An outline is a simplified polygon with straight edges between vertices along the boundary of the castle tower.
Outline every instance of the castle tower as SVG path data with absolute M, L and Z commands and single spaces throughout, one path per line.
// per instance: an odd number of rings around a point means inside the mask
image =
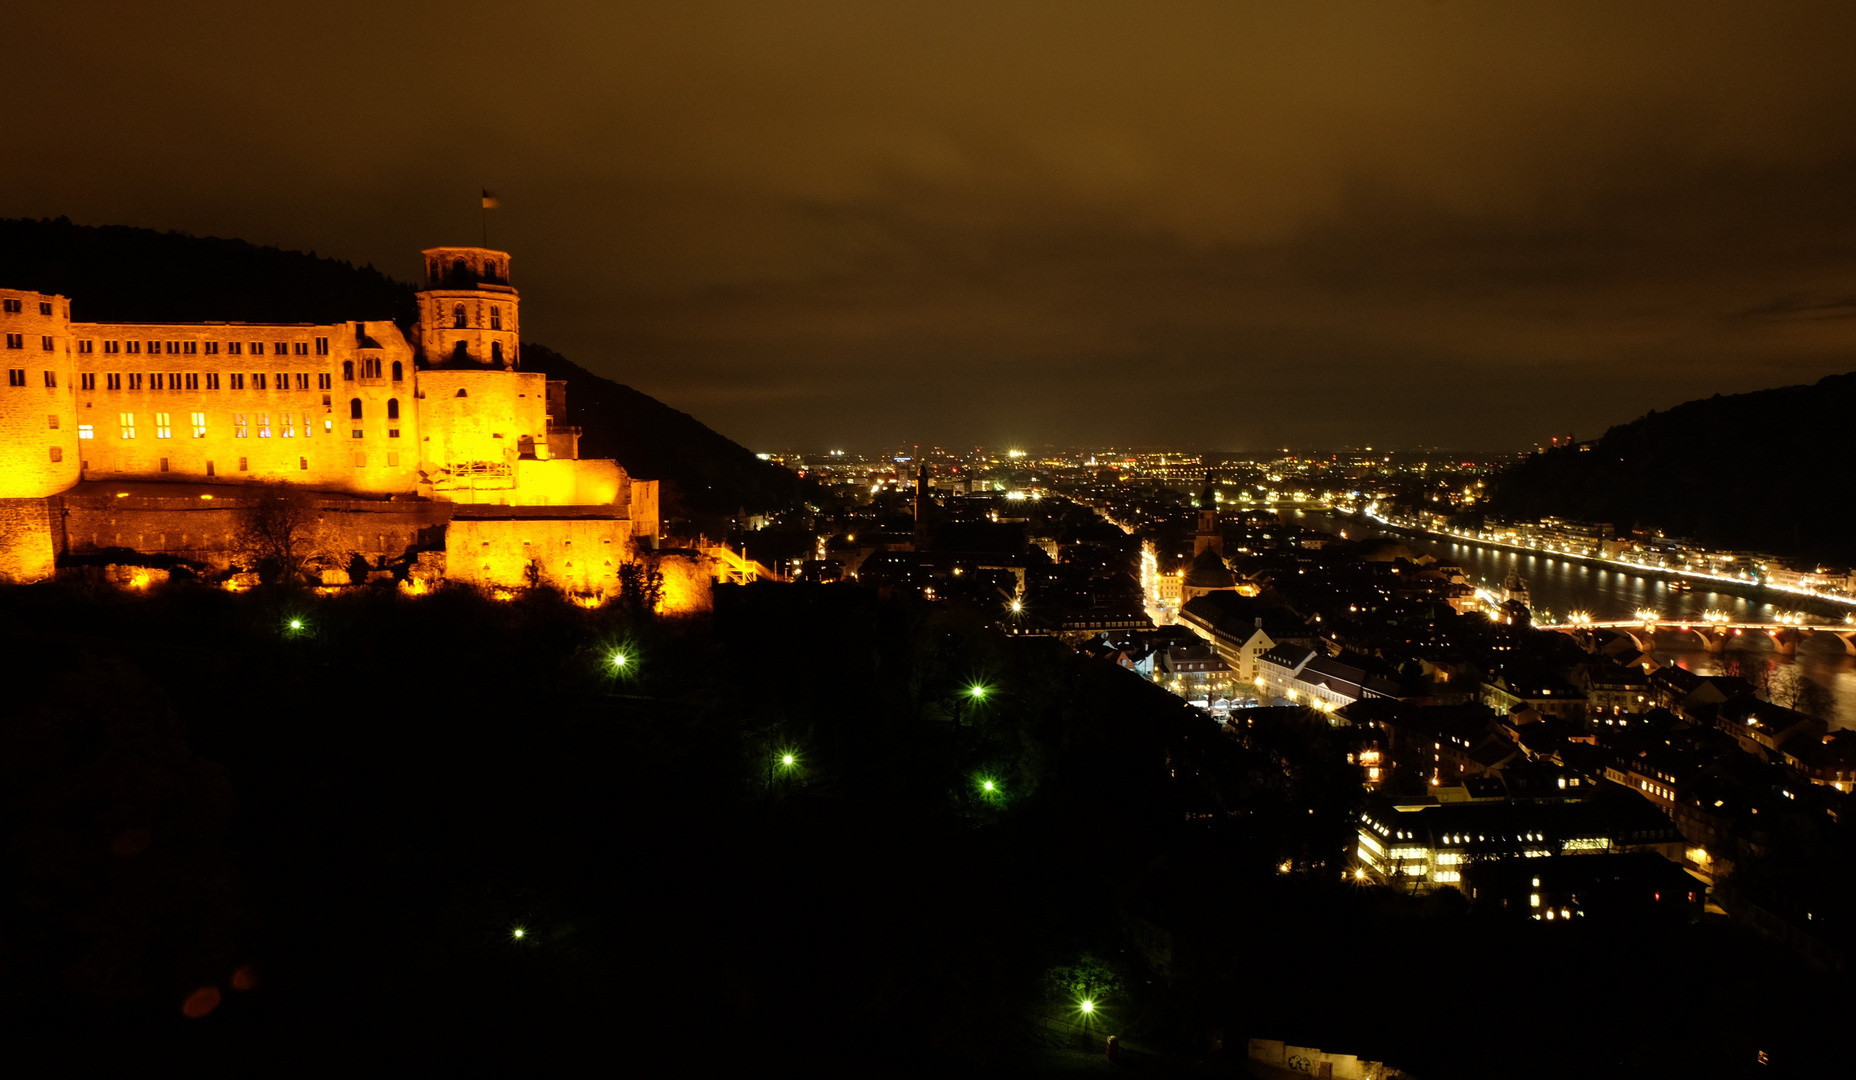
M 68 489 L 80 479 L 81 465 L 75 367 L 68 300 L 63 296 L 19 290 L 0 290 L 0 368 L 5 368 L 5 380 L 0 385 L 0 498 L 42 498 Z M 86 417 L 85 423 L 94 427 L 115 422 L 115 418 Z
M 439 247 L 425 250 L 426 288 L 417 294 L 420 311 L 419 338 L 421 367 L 513 371 L 519 367 L 518 292 L 508 285 L 509 256 L 506 252 L 476 247 Z

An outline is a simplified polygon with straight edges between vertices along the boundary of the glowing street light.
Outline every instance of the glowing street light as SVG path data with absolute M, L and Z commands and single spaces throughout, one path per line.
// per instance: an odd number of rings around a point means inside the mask
M 968 696 L 977 702 L 984 700 L 988 692 L 987 688 L 983 685 L 979 684 L 973 684 L 967 690 Z
M 793 767 L 796 763 L 796 756 L 791 753 L 787 753 L 781 756 L 781 764 L 785 767 Z
M 303 627 L 303 622 L 299 619 L 291 619 L 288 624 L 290 629 L 293 631 L 300 631 Z
M 512 930 L 511 935 L 513 940 L 520 941 L 526 936 L 526 929 L 518 926 Z
M 615 669 L 623 670 L 629 665 L 630 659 L 624 651 L 614 651 L 611 662 Z
M 1091 999 L 1085 998 L 1079 1004 L 1079 1011 L 1086 1016 L 1092 1014 L 1094 1010 L 1094 1004 Z
M 981 786 L 983 791 L 990 793 L 996 792 L 996 785 L 995 781 L 989 779 L 982 782 Z

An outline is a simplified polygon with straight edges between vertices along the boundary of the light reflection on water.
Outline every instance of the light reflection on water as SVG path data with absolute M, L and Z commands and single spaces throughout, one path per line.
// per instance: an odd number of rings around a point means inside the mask
M 1781 613 L 1802 612 L 1821 617 L 1824 623 L 1842 623 L 1853 609 L 1830 602 L 1772 594 L 1750 597 L 1717 591 L 1708 583 L 1696 581 L 1690 593 L 1671 591 L 1665 578 L 1538 553 L 1524 553 L 1480 544 L 1389 529 L 1360 520 L 1316 512 L 1288 512 L 1295 523 L 1359 539 L 1369 536 L 1396 537 L 1415 553 L 1462 566 L 1472 582 L 1498 592 L 1507 574 L 1517 573 L 1527 581 L 1537 621 L 1583 610 L 1599 621 L 1631 619 L 1640 610 L 1652 610 L 1667 618 L 1699 620 L 1704 611 L 1719 610 L 1735 621 L 1771 622 Z M 1708 654 L 1691 635 L 1674 632 L 1659 635 L 1654 659 L 1702 674 L 1737 674 L 1782 686 L 1800 676 L 1825 688 L 1829 700 L 1825 718 L 1833 727 L 1856 726 L 1856 662 L 1836 635 L 1822 634 L 1804 640 L 1796 658 L 1779 656 L 1765 634 L 1745 634 L 1732 638 L 1724 655 Z

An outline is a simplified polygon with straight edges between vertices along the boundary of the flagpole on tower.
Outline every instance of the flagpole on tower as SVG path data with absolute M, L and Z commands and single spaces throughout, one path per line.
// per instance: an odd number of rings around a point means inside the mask
M 483 246 L 487 249 L 487 211 L 494 208 L 498 208 L 500 204 L 498 198 L 484 187 L 481 191 L 481 205 L 480 216 L 482 228 Z

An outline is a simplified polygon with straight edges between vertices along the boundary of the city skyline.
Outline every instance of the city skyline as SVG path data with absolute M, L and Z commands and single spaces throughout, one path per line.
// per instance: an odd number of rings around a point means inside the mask
M 519 253 L 533 339 L 686 410 L 747 445 L 873 444 L 913 430 L 949 443 L 1183 442 L 1216 450 L 1413 442 L 1519 450 L 1558 430 L 1584 436 L 1683 400 L 1801 382 L 1847 369 L 1853 216 L 1843 203 L 1856 152 L 1842 119 L 1852 77 L 1839 62 L 1851 15 L 1800 5 L 1761 8 L 1549 5 L 1502 13 L 1420 3 L 1313 11 L 1187 5 L 1137 13 L 1102 7 L 874 11 L 826 5 L 788 13 L 741 6 L 650 12 L 567 7 L 505 26 L 486 8 L 329 10 L 309 21 L 205 3 L 177 12 L 25 6 L 14 25 L 41 46 L 16 58 L 22 76 L 58 90 L 12 119 L 16 139 L 40 149 L 6 163 L 7 214 L 172 229 L 334 254 L 414 281 L 422 243 L 480 241 L 479 189 L 498 192 L 487 241 Z

